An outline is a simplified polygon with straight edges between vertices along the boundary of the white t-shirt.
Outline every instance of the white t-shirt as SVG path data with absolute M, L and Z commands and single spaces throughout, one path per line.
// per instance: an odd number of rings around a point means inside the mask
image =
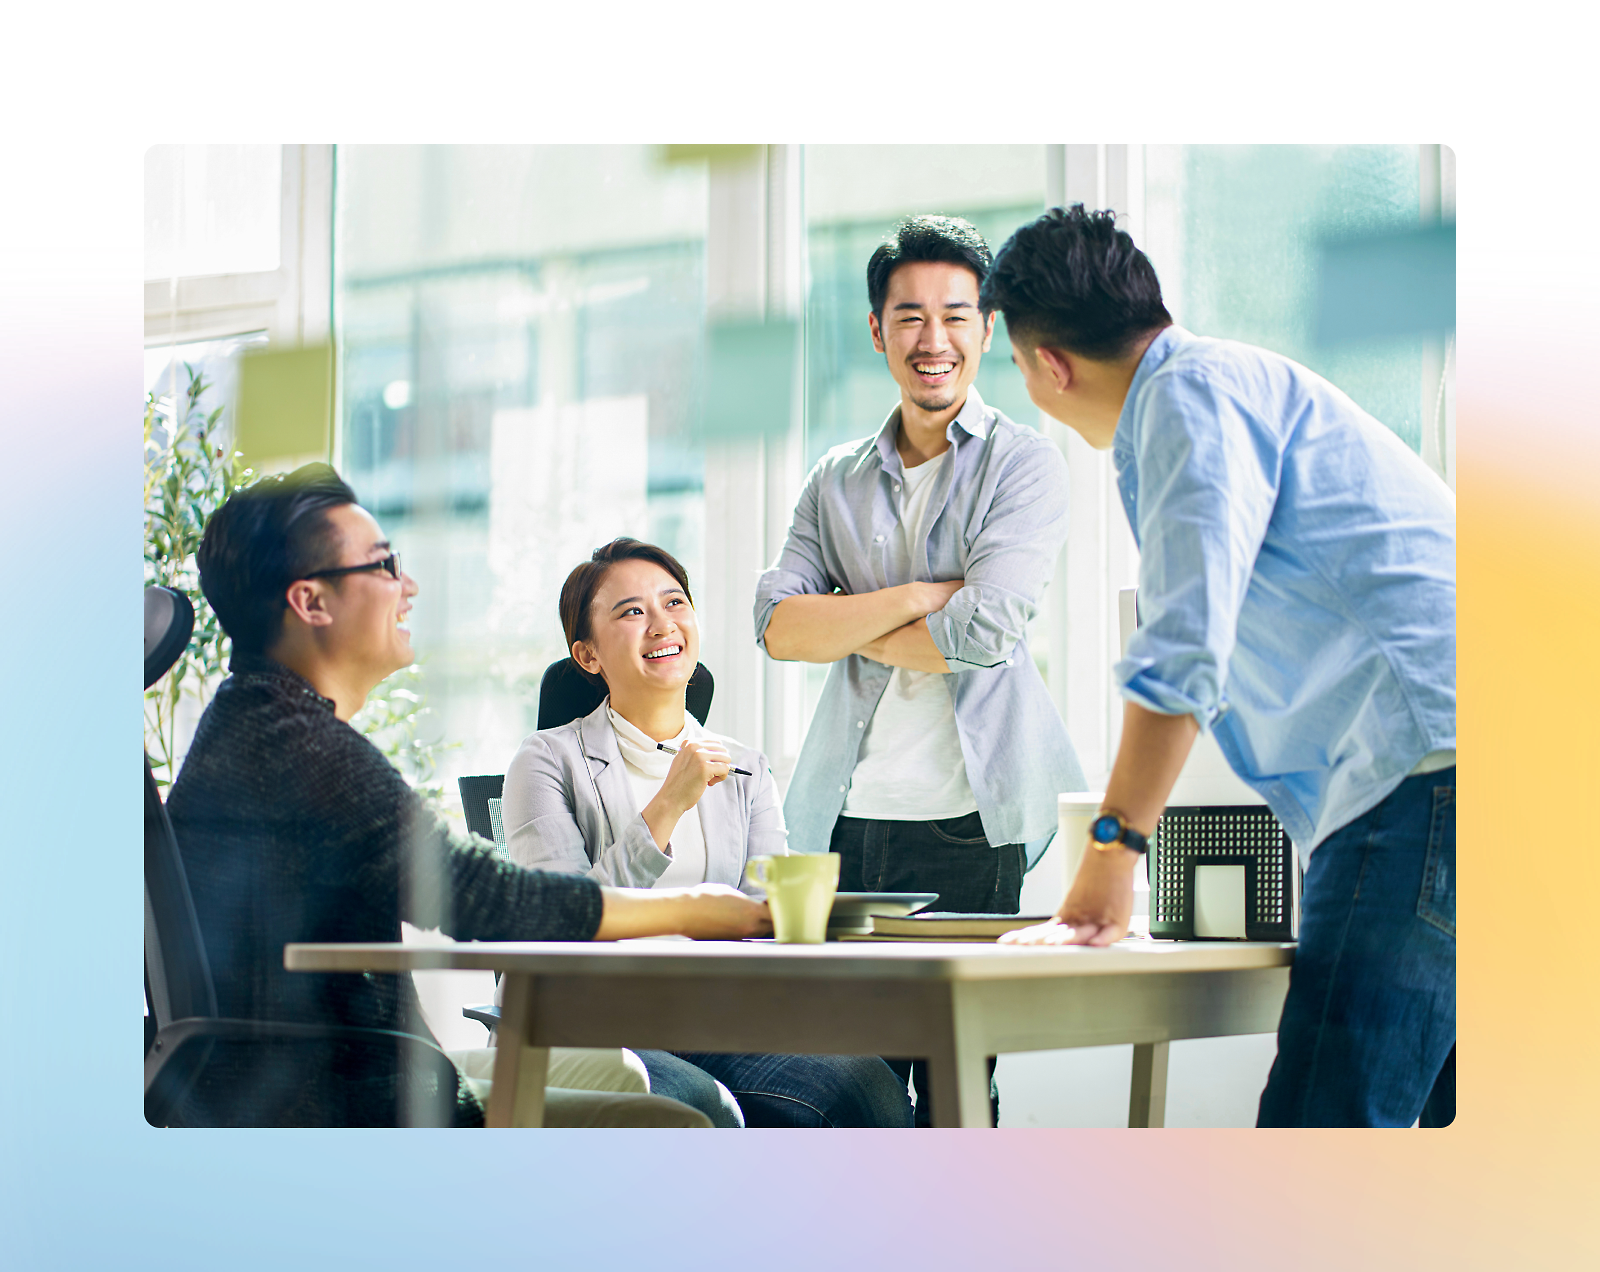
M 657 749 L 656 742 L 614 711 L 608 703 L 606 713 L 615 733 L 638 812 L 642 811 L 663 785 L 674 756 Z M 681 817 L 669 838 L 671 860 L 666 870 L 655 880 L 654 887 L 675 887 L 688 886 L 706 881 L 707 858 L 702 825 L 698 806 Z M 676 748 L 687 742 L 698 742 L 709 736 L 693 717 L 686 713 L 684 729 L 666 744 Z
M 848 816 L 867 819 L 919 821 L 965 816 L 979 807 L 968 780 L 956 725 L 948 674 L 895 668 L 865 732 L 842 812 Z M 950 463 L 951 449 L 939 457 L 904 471 L 901 527 L 908 559 L 915 560 L 925 534 L 929 501 L 939 473 Z

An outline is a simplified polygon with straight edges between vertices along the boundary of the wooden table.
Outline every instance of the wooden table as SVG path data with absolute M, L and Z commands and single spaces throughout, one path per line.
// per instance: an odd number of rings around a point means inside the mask
M 540 1126 L 549 1047 L 628 1047 L 727 1052 L 858 1054 L 927 1058 L 937 1126 L 990 1126 L 986 1057 L 1008 1052 L 1131 1043 L 1135 1047 L 1128 1125 L 1153 1128 L 1164 1124 L 1168 1046 L 1174 1040 L 1275 1031 L 1287 987 L 1292 943 L 1126 941 L 1110 948 L 1005 946 L 985 943 L 849 942 L 815 945 L 658 939 L 602 943 L 465 942 L 437 948 L 390 944 L 292 944 L 285 947 L 285 967 L 299 971 L 497 970 L 506 976 L 488 1121 L 490 1126 Z

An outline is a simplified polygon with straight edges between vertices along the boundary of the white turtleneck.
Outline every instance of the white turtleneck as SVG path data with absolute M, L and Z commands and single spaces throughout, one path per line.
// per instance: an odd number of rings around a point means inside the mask
M 615 734 L 638 812 L 642 811 L 663 785 L 674 756 L 657 749 L 657 743 L 616 712 L 607 702 L 607 715 Z M 707 860 L 702 826 L 698 806 L 681 818 L 669 837 L 669 866 L 655 882 L 654 887 L 674 887 L 687 886 L 705 881 Z M 699 742 L 709 736 L 694 718 L 686 712 L 684 729 L 666 743 L 676 748 L 687 742 Z

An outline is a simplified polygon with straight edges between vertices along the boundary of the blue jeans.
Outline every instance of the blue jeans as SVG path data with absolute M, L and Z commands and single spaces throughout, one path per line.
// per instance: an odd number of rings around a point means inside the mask
M 1278 1035 L 1278 1052 L 1259 1105 L 1258 1126 L 1376 1126 L 1447 1126 L 1455 1114 L 1455 768 L 1408 778 L 1378 806 L 1333 833 L 1314 850 L 1305 879 L 1299 942 Z
M 838 817 L 829 848 L 841 857 L 839 891 L 935 892 L 939 898 L 927 908 L 944 912 L 1017 914 L 1026 864 L 1022 844 L 989 845 L 977 812 L 960 817 L 926 821 L 897 821 Z M 893 1058 L 886 1061 L 903 1082 L 909 1080 L 918 1093 L 914 1117 L 919 1128 L 932 1126 L 926 1060 Z M 994 1080 L 995 1059 L 988 1058 L 992 1123 L 999 1125 L 999 1096 Z
M 882 1060 L 869 1056 L 725 1054 L 637 1050 L 650 1076 L 652 1093 L 680 1100 L 706 1113 L 717 1127 L 911 1127 L 912 1111 L 905 1085 Z

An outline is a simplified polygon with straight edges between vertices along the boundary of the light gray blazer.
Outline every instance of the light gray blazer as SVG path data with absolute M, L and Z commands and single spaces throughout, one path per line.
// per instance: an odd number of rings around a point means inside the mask
M 524 867 L 587 875 L 603 885 L 651 888 L 671 861 L 658 847 L 637 807 L 607 710 L 609 699 L 589 715 L 557 728 L 537 732 L 524 739 L 506 771 L 501 810 L 510 857 Z M 744 882 L 744 866 L 751 856 L 786 854 L 787 835 L 775 784 L 764 754 L 724 738 L 735 766 L 749 770 L 754 777 L 732 775 L 706 792 L 699 804 L 707 857 L 707 881 L 728 884 L 761 894 Z

